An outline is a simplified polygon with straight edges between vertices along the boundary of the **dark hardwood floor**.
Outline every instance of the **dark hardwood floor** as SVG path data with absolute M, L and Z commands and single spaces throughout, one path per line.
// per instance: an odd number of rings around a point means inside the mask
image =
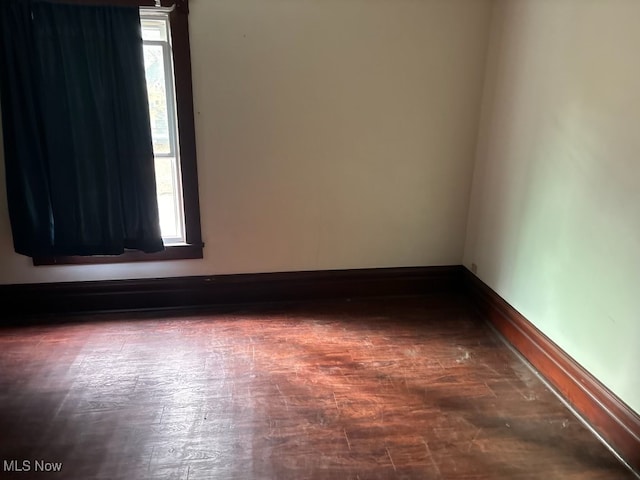
M 510 350 L 455 297 L 395 298 L 263 306 L 215 312 L 111 314 L 69 318 L 69 323 L 0 329 L 0 478 L 123 479 L 362 479 L 627 479 L 634 478 Z M 60 473 L 34 471 L 48 464 L 62 462 Z

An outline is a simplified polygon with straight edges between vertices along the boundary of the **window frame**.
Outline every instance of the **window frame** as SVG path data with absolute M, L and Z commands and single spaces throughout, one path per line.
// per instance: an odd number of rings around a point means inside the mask
M 191 62 L 188 21 L 189 8 L 187 0 L 161 0 L 161 7 L 175 7 L 169 14 L 174 72 L 176 113 L 179 135 L 179 161 L 181 174 L 185 243 L 167 244 L 164 251 L 150 254 L 138 251 L 127 251 L 121 255 L 109 256 L 50 256 L 33 258 L 34 266 L 54 265 L 106 264 L 203 258 L 204 245 L 202 241 L 200 217 L 193 99 Z M 107 4 L 118 6 L 156 7 L 156 2 L 152 0 L 60 0 L 67 4 L 102 5 Z

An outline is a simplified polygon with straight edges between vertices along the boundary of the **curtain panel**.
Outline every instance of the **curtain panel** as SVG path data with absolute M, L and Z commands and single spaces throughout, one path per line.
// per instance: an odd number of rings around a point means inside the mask
M 24 0 L 3 0 L 0 4 L 0 97 L 2 116 L 8 205 L 15 251 L 31 257 L 58 255 L 118 255 L 129 249 L 154 252 L 164 250 L 159 224 L 154 165 L 139 14 L 138 7 L 70 5 L 44 1 Z

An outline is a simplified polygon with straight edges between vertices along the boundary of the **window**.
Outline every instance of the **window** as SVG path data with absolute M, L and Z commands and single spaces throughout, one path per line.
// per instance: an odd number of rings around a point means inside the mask
M 148 9 L 141 9 L 141 20 L 147 87 L 155 163 L 156 181 L 161 231 L 165 245 L 185 243 L 182 191 L 178 144 L 179 146 L 175 101 L 173 67 L 170 37 L 170 27 L 167 13 L 156 13 Z
M 140 13 L 154 153 L 160 224 L 165 250 L 161 252 L 148 254 L 132 251 L 116 256 L 68 257 L 60 256 L 33 259 L 34 265 L 122 263 L 127 262 L 202 258 L 203 243 L 201 239 L 193 109 L 188 24 L 188 1 L 177 0 L 174 8 L 140 7 Z M 136 0 L 112 0 L 114 4 L 136 4 Z M 76 0 L 76 3 L 98 3 L 91 0 Z

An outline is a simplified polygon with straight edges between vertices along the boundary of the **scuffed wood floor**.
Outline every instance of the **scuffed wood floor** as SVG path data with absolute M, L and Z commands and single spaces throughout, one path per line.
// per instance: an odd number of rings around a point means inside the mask
M 0 478 L 134 479 L 469 479 L 625 479 L 634 477 L 587 431 L 538 379 L 488 328 L 479 323 L 458 299 L 413 297 L 257 307 L 223 313 L 141 314 L 113 314 L 71 319 L 75 323 L 0 329 Z M 63 463 L 61 473 L 35 472 L 36 460 Z M 28 461 L 29 472 L 7 472 L 10 460 Z

